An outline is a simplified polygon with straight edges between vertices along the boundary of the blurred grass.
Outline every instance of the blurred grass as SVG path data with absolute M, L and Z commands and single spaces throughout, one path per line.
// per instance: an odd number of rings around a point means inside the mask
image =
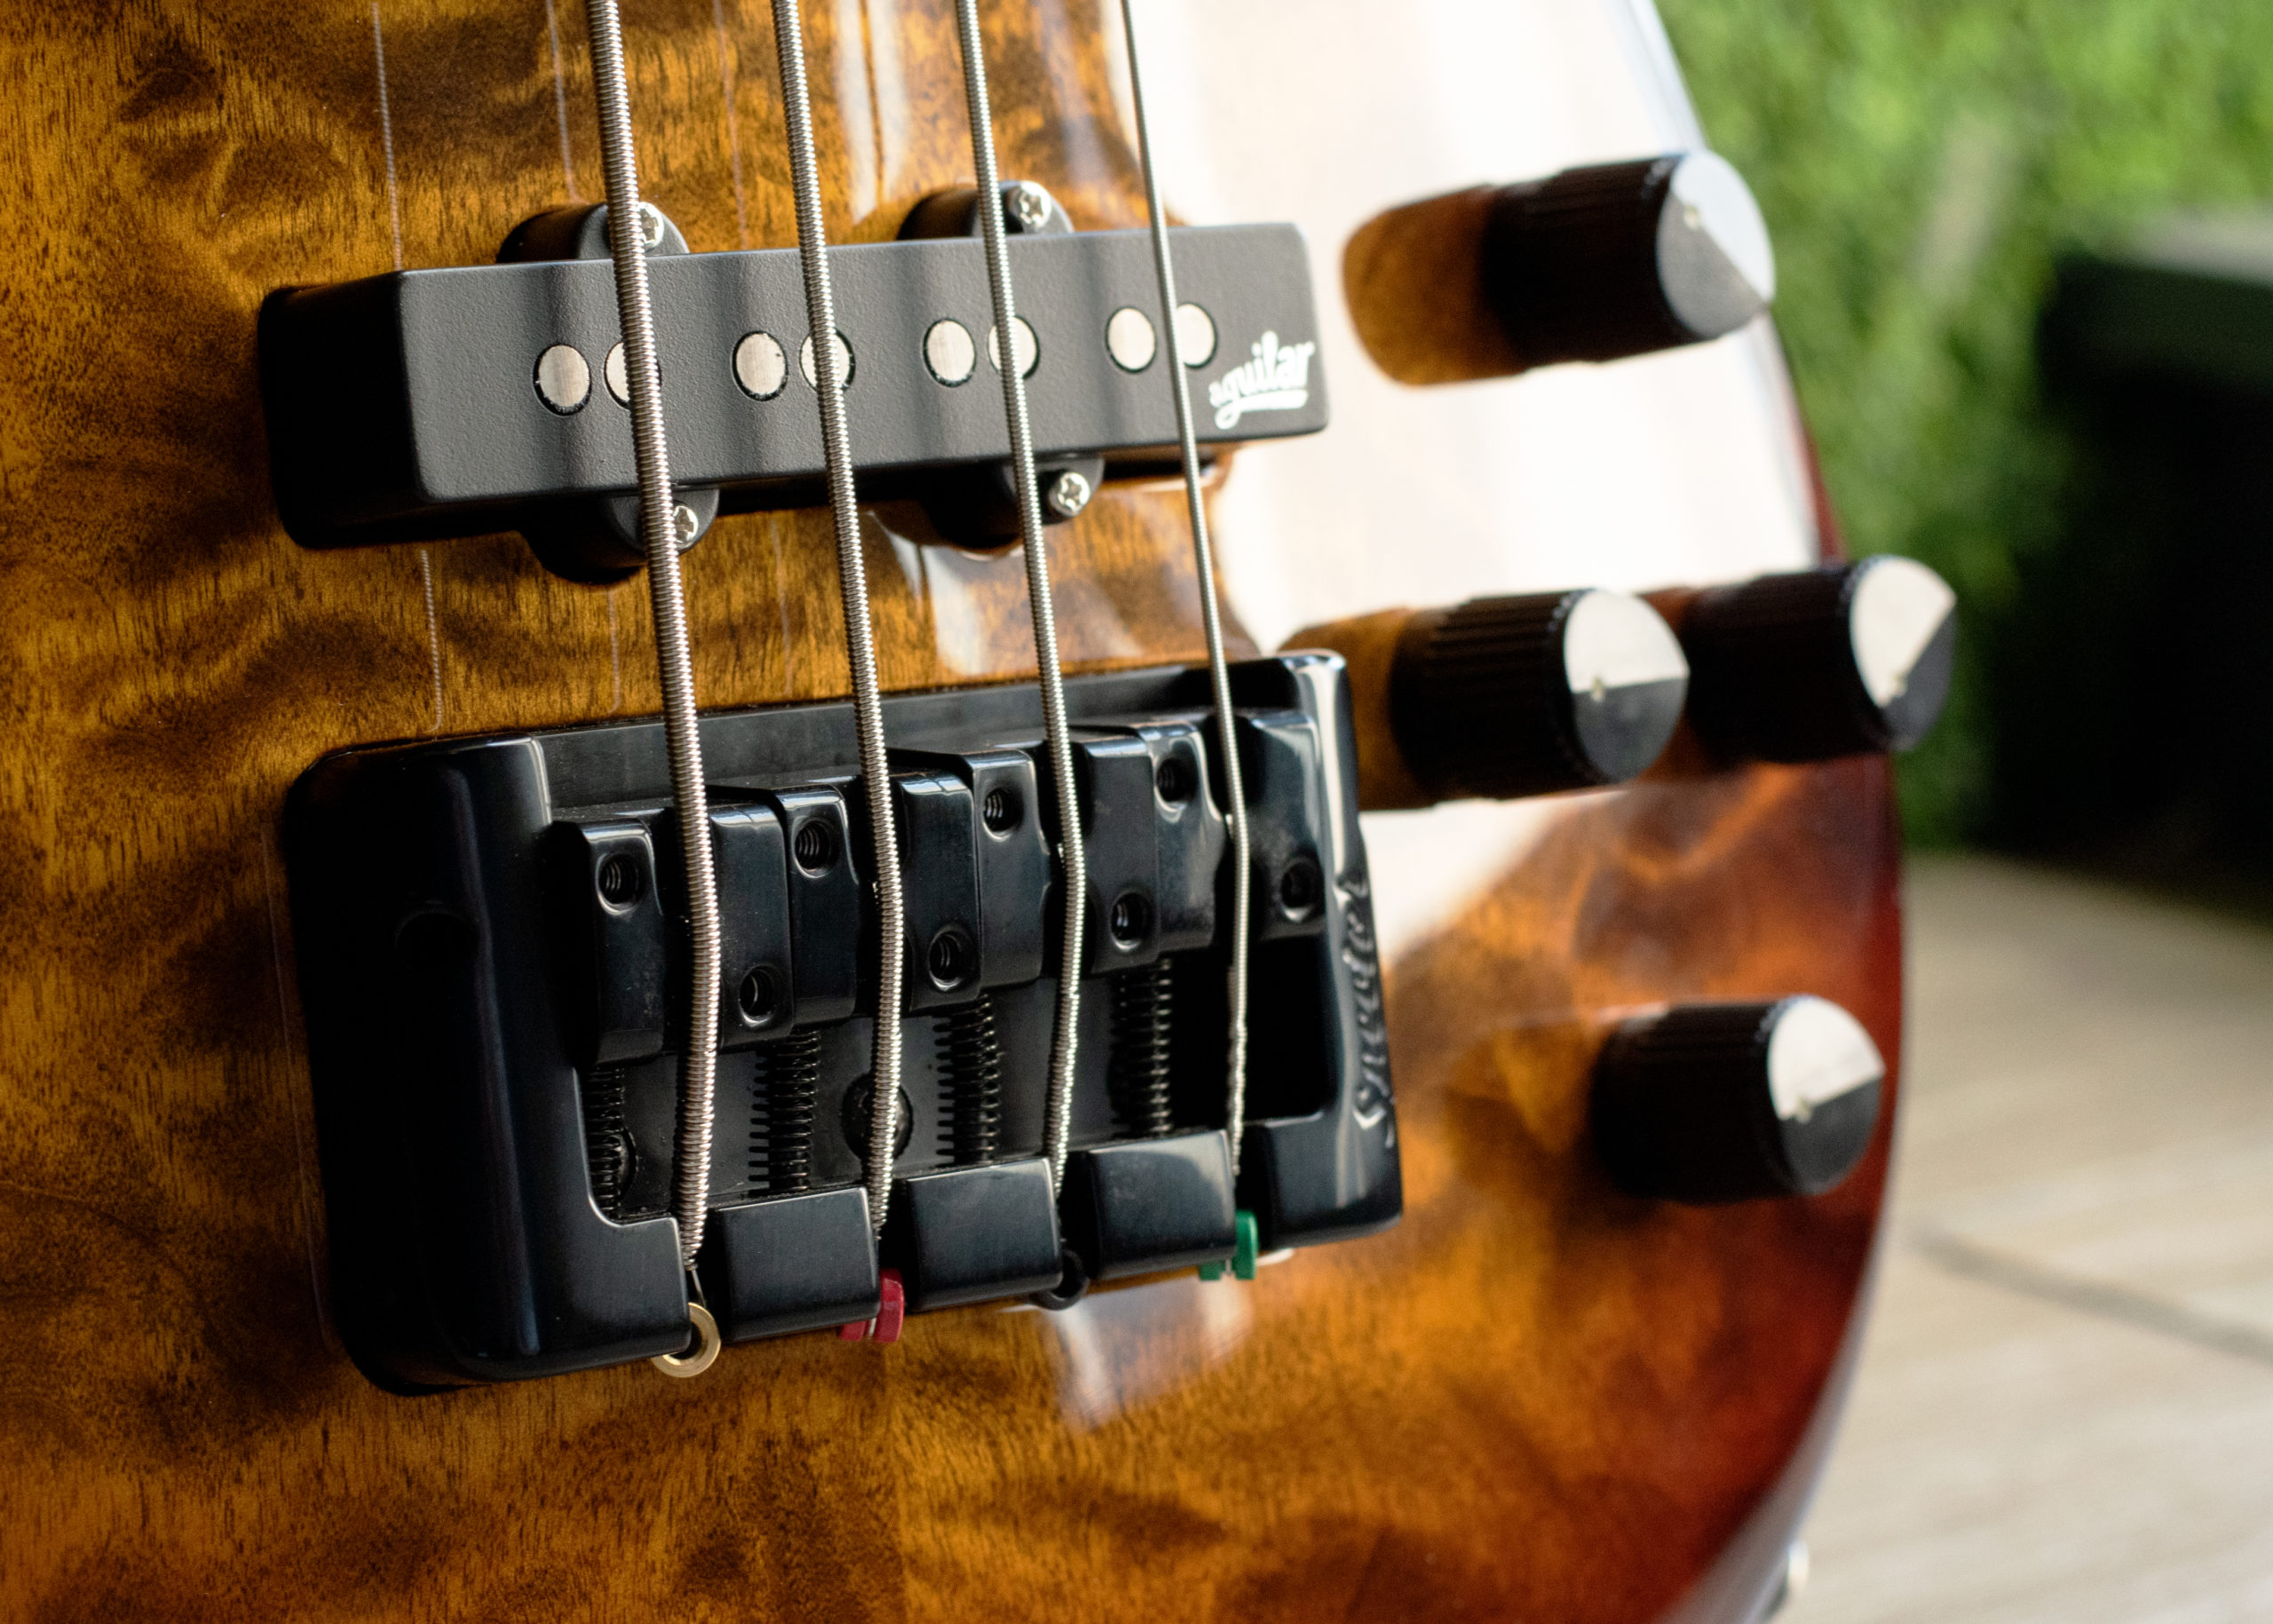
M 1779 324 L 1852 551 L 1908 553 L 1943 571 L 1961 595 L 1963 664 L 1949 713 L 1928 743 L 1904 762 L 1904 812 L 1914 843 L 1952 845 L 1980 836 L 1992 820 L 1998 727 L 2026 725 L 1994 704 L 1992 652 L 2011 612 L 2024 559 L 2055 543 L 2075 453 L 2037 396 L 2033 326 L 2059 250 L 2117 240 L 2140 221 L 2174 207 L 2232 207 L 2273 199 L 2273 0 L 1659 0 L 1713 144 L 1739 166 L 1755 189 L 1778 244 Z

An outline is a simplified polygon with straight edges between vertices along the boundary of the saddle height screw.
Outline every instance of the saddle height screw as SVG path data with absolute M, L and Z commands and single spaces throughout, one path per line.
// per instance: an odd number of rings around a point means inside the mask
M 1070 519 L 1081 513 L 1090 501 L 1093 492 L 1090 483 L 1081 473 L 1072 470 L 1061 471 L 1051 482 L 1047 492 L 1048 505 L 1059 518 Z

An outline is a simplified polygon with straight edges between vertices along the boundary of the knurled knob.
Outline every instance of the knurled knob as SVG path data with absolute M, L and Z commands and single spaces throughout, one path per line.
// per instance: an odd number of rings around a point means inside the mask
M 1907 558 L 1883 555 L 1857 563 L 1759 579 L 1701 593 L 1682 619 L 1681 637 L 1691 667 L 1690 716 L 1699 738 L 1723 757 L 1795 763 L 1909 749 L 1932 727 L 1947 697 L 1952 676 L 1956 632 L 1955 594 L 1935 571 Z
M 1621 1025 L 1596 1064 L 1592 1097 L 1592 1126 L 1597 1148 L 1614 1182 L 1630 1194 L 1699 1204 L 1825 1192 L 1840 1184 L 1858 1162 L 1875 1129 L 1885 1073 L 1883 1059 L 1862 1024 L 1835 1003 L 1804 994 L 1770 1002 L 1687 1004 Z
M 1401 754 L 1416 780 L 1439 800 L 1469 796 L 1506 798 L 1622 782 L 1644 771 L 1664 749 L 1680 719 L 1689 675 L 1677 638 L 1656 611 L 1639 598 L 1603 589 L 1477 599 L 1451 609 L 1416 612 L 1399 638 L 1390 678 L 1391 725 Z
M 1719 337 L 1741 327 L 1769 307 L 1776 286 L 1772 248 L 1757 205 L 1736 169 L 1716 154 L 1702 151 L 1565 170 L 1547 179 L 1502 189 L 1485 233 L 1482 265 L 1487 298 L 1526 366 L 1568 360 L 1608 360 Z

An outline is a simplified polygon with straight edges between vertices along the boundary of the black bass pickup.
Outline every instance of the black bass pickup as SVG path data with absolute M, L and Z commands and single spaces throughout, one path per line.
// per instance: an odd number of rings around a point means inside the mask
M 1031 684 L 886 698 L 908 900 L 902 1141 L 883 1247 L 872 1240 L 864 1178 L 877 945 L 851 709 L 841 701 L 706 715 L 701 723 L 725 932 L 710 1213 L 698 1269 L 707 1302 L 730 1342 L 857 1322 L 877 1312 L 881 1269 L 899 1270 L 911 1311 L 1020 1296 L 1057 1286 L 1065 1246 L 1098 1279 L 1214 1264 L 1235 1253 L 1238 1211 L 1252 1212 L 1263 1250 L 1336 1240 L 1386 1226 L 1402 1211 L 1400 1172 L 1345 679 L 1338 655 L 1292 654 L 1233 667 L 1238 740 L 1253 819 L 1252 1011 L 1244 1153 L 1235 1187 L 1224 1124 L 1229 844 L 1212 788 L 1221 769 L 1204 669 L 1083 676 L 1067 681 L 1090 856 L 1081 1039 L 1065 1189 L 1055 1202 L 1041 1153 L 1055 986 L 1056 823 Z M 347 751 L 311 768 L 289 798 L 288 851 L 341 1332 L 362 1370 L 395 1391 L 535 1376 L 677 1351 L 689 1319 L 670 1202 L 688 962 L 661 727 L 646 722 Z
M 636 481 L 612 268 L 604 254 L 597 210 L 536 218 L 506 244 L 511 264 L 408 271 L 271 295 L 261 312 L 260 349 L 274 490 L 286 530 L 312 549 L 429 540 L 519 527 L 566 574 L 605 574 L 614 555 L 547 538 L 599 498 L 623 503 L 622 567 L 638 563 L 628 506 Z M 696 535 L 717 511 L 807 506 L 823 500 L 823 457 L 797 250 L 690 253 L 666 221 L 649 257 L 672 471 Z M 867 499 L 931 495 L 1009 456 L 983 244 L 961 234 L 832 248 L 853 456 Z M 1040 458 L 1088 472 L 1070 492 L 1083 502 L 1098 475 L 1172 467 L 1177 437 L 1149 235 L 1141 230 L 1071 232 L 1048 194 L 1020 183 L 1056 226 L 1010 238 L 1031 416 Z M 1173 240 L 1199 440 L 1207 446 L 1314 432 L 1328 421 L 1306 249 L 1290 225 L 1177 228 Z

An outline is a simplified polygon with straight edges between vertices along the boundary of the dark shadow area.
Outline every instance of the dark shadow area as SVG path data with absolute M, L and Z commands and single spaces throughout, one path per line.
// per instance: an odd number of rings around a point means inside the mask
M 2005 849 L 2188 894 L 2224 909 L 2273 917 L 2273 224 L 2253 230 L 2173 230 L 2120 257 L 2071 256 L 2062 262 L 2038 335 L 2046 408 L 2071 448 L 2047 544 L 2020 558 L 2017 591 L 1982 631 L 1996 725 L 1987 840 Z

